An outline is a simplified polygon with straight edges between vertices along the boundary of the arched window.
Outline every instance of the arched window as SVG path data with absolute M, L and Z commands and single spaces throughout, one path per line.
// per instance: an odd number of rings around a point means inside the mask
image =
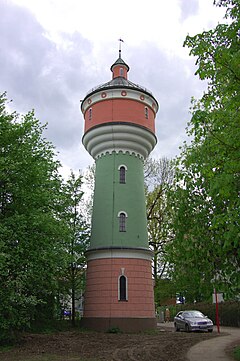
M 149 113 L 148 115 L 149 111 L 148 113 L 148 107 L 145 107 L 145 118 L 148 119 Z
M 89 111 L 89 120 L 93 119 L 92 118 L 92 108 L 90 108 Z
M 123 68 L 120 68 L 120 76 L 123 76 L 124 75 L 123 70 Z
M 118 295 L 119 295 L 118 297 L 119 301 L 127 301 L 128 297 L 127 292 L 127 278 L 123 275 L 122 274 L 119 278 L 119 283 L 118 288 L 119 290 Z
M 121 213 L 120 211 L 118 215 L 119 221 L 119 232 L 126 232 L 126 222 L 127 214 L 125 212 L 121 211 Z
M 126 168 L 123 166 L 121 166 L 119 170 L 119 181 L 121 184 L 125 184 L 126 182 Z

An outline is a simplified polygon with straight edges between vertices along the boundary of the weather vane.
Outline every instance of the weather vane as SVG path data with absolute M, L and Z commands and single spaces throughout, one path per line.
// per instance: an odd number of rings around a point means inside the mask
M 118 39 L 119 43 L 119 56 L 121 59 L 121 43 L 124 42 L 121 38 Z

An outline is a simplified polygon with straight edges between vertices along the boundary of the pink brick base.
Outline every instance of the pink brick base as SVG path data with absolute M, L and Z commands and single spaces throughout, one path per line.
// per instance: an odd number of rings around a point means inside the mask
M 155 321 L 155 311 L 154 302 L 153 283 L 151 269 L 151 263 L 149 260 L 139 259 L 115 258 L 100 259 L 90 260 L 88 263 L 85 295 L 84 300 L 84 319 L 94 320 L 94 318 L 111 320 L 112 319 L 136 319 L 149 320 L 152 325 Z M 118 280 L 122 273 L 123 268 L 124 275 L 127 279 L 128 287 L 128 301 L 118 301 Z

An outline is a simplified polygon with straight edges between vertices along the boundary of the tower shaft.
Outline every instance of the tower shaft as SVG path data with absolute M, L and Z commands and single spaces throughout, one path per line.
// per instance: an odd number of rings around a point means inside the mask
M 96 172 L 92 224 L 91 248 L 113 247 L 138 248 L 148 248 L 148 242 L 146 216 L 146 210 L 144 193 L 143 170 L 143 164 L 142 160 L 133 155 L 118 153 L 114 153 L 103 156 L 96 161 Z M 120 229 L 121 223 L 120 215 L 121 211 L 125 216 L 125 229 Z

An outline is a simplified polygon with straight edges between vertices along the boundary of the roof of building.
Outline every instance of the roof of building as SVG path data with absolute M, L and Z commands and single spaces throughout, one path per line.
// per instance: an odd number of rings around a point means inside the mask
M 134 83 L 128 80 L 126 77 L 122 76 L 119 76 L 115 77 L 111 80 L 107 82 L 97 86 L 89 90 L 86 95 L 84 99 L 90 95 L 91 93 L 95 93 L 102 90 L 107 90 L 113 88 L 127 88 L 140 91 L 146 93 L 152 97 L 153 97 L 153 95 L 151 91 L 150 91 L 146 88 L 140 85 Z M 110 69 L 113 73 L 114 66 L 122 66 L 126 68 L 127 72 L 128 72 L 130 68 L 129 67 L 127 63 L 122 59 L 121 54 L 121 47 L 119 50 L 119 56 L 117 60 L 113 63 Z
M 113 67 L 117 65 L 124 65 L 127 69 L 128 72 L 130 68 L 129 67 L 124 61 L 121 57 L 121 52 L 119 52 L 119 58 L 114 62 L 116 63 L 113 63 L 110 69 L 111 69 L 112 72 Z
M 100 90 L 105 90 L 109 88 L 116 88 L 118 87 L 123 88 L 121 87 L 133 89 L 137 90 L 142 91 L 151 95 L 152 97 L 152 93 L 147 89 L 139 85 L 134 83 L 123 77 L 120 76 L 115 78 L 110 81 L 103 84 L 97 86 L 91 89 L 87 94 L 88 95 L 91 93 L 96 92 Z

